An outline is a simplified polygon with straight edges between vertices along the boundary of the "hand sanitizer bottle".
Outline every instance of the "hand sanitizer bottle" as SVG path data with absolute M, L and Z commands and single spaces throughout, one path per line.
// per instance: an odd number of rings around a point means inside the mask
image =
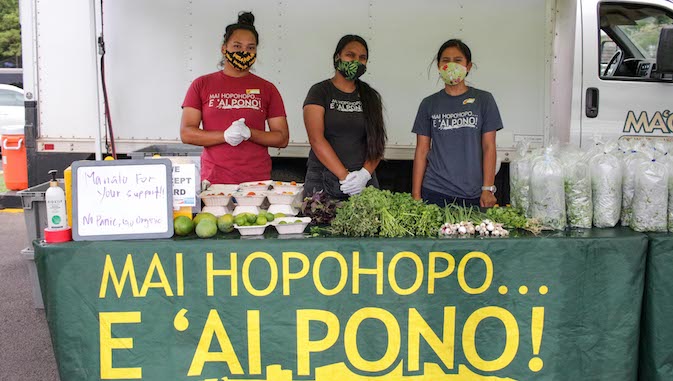
M 51 176 L 50 186 L 46 192 L 45 196 L 48 221 L 48 228 L 53 230 L 66 229 L 67 227 L 66 203 L 64 190 L 59 186 L 56 178 L 57 170 L 52 170 L 48 172 Z

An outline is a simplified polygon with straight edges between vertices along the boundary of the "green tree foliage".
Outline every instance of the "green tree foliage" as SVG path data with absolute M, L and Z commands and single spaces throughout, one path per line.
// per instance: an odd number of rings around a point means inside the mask
M 9 58 L 21 57 L 21 40 L 19 19 L 18 6 L 18 0 L 0 0 L 0 60 L 5 60 Z

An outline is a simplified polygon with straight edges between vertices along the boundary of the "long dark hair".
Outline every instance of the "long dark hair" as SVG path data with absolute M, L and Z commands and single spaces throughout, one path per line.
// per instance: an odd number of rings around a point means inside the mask
M 238 16 L 238 22 L 231 24 L 226 27 L 224 37 L 223 36 L 224 41 L 223 44 L 226 44 L 231 36 L 235 31 L 241 29 L 251 31 L 255 37 L 257 44 L 259 44 L 259 36 L 254 24 L 255 19 L 254 15 L 250 12 L 240 12 Z
M 383 158 L 384 154 L 387 137 L 383 115 L 383 107 L 380 94 L 366 82 L 356 79 L 355 82 L 359 97 L 361 101 L 365 118 L 367 146 L 366 160 L 375 161 Z M 333 57 L 333 62 L 335 65 L 340 54 L 347 44 L 351 42 L 357 42 L 363 45 L 368 55 L 369 54 L 367 42 L 361 37 L 356 35 L 345 35 L 339 41 L 336 47 Z

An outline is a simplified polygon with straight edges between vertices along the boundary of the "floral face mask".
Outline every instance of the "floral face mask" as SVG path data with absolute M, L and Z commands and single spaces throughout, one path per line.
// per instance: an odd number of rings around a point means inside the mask
M 464 66 L 454 62 L 448 62 L 450 63 L 442 64 L 439 68 L 439 73 L 441 77 L 445 83 L 452 86 L 457 85 L 463 81 L 467 75 L 467 68 Z

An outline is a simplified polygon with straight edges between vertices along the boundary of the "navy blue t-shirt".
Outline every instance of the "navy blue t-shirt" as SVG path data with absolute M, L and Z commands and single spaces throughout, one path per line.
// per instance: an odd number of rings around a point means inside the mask
M 423 187 L 449 196 L 468 199 L 480 198 L 483 178 L 482 165 L 482 133 L 500 130 L 503 126 L 499 111 L 491 93 L 470 87 L 466 93 L 458 96 L 450 96 L 444 89 L 423 99 L 419 107 L 412 131 L 417 134 L 431 137 L 431 148 L 427 158 L 428 163 L 423 182 Z

